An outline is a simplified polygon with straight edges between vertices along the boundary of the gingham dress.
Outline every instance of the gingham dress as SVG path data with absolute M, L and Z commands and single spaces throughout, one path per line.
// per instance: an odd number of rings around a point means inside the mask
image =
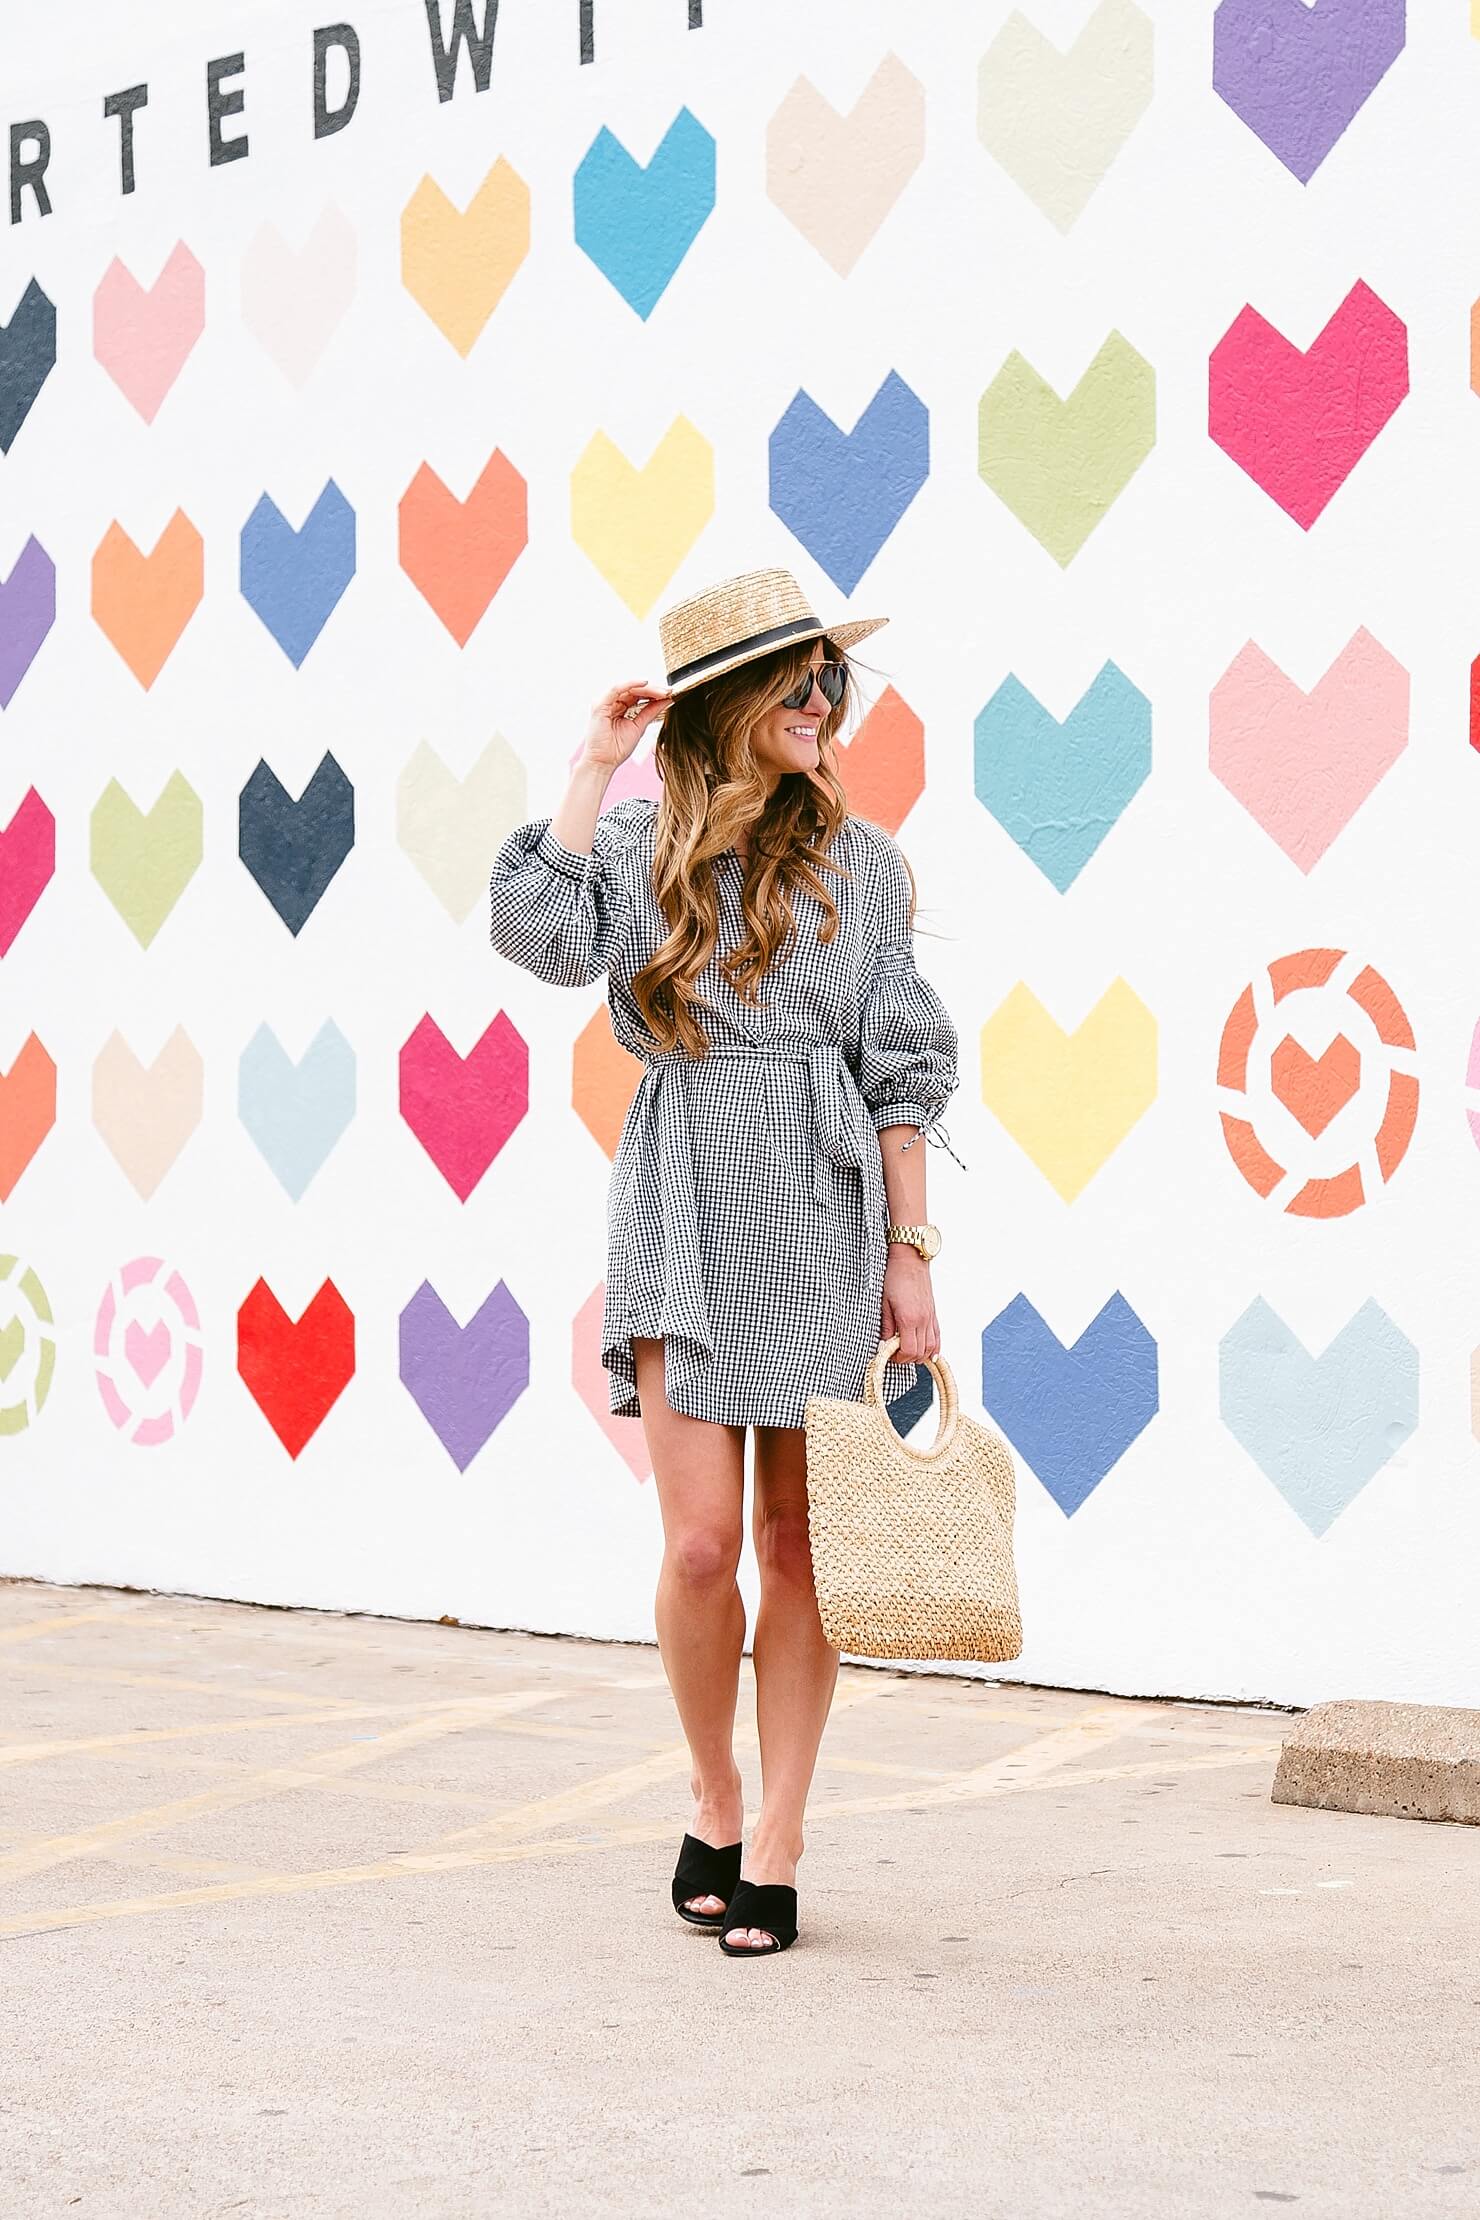
M 915 967 L 905 861 L 891 835 L 849 814 L 831 851 L 851 876 L 826 875 L 841 917 L 833 940 L 817 939 L 823 908 L 807 890 L 793 896 L 798 935 L 761 981 L 762 1006 L 743 1004 L 713 958 L 699 981 L 709 1056 L 659 1051 L 630 993 L 630 982 L 668 935 L 651 883 L 656 803 L 635 798 L 612 805 L 598 819 L 591 856 L 566 848 L 543 818 L 519 826 L 502 845 L 491 876 L 492 946 L 545 981 L 578 986 L 605 974 L 615 1038 L 647 1065 L 628 1109 L 610 1176 L 602 1354 L 612 1414 L 640 1416 L 631 1337 L 662 1338 L 666 1395 L 673 1410 L 712 1422 L 800 1427 L 809 1393 L 858 1399 L 880 1338 L 887 1210 L 877 1129 L 912 1124 L 934 1142 L 941 1109 L 958 1083 L 956 1030 L 940 997 Z M 743 937 L 741 860 L 732 850 L 716 861 L 721 948 L 733 949 Z M 884 1373 L 886 1399 L 911 1386 L 915 1367 L 891 1361 Z

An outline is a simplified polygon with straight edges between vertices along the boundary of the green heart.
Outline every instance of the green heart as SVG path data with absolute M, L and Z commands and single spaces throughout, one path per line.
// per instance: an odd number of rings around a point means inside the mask
M 978 468 L 980 476 L 1063 568 L 1068 565 L 1155 445 L 1155 371 L 1119 333 L 1112 331 L 1066 401 L 1062 399 L 1015 350 L 980 399 Z
M 147 948 L 198 868 L 202 857 L 202 804 L 184 777 L 176 770 L 146 816 L 114 779 L 94 806 L 91 819 L 91 867 L 95 879 L 142 946 Z
M 26 1341 L 26 1330 L 21 1317 L 13 1316 L 4 1328 L 0 1330 L 0 1383 L 7 1379 L 24 1350 Z

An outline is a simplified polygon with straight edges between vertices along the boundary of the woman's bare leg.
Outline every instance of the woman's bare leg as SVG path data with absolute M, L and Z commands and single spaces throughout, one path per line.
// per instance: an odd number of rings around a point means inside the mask
M 632 1344 L 643 1422 L 659 1497 L 665 1541 L 655 1612 L 660 1653 L 692 1757 L 693 1815 L 689 1830 L 702 1841 L 721 1848 L 740 1840 L 743 1811 L 742 1785 L 733 1752 L 733 1731 L 746 1617 L 736 1581 L 742 1534 L 745 1429 L 698 1420 L 672 1411 L 665 1396 L 662 1340 L 636 1338 Z M 709 1896 L 689 1900 L 690 1908 L 714 1915 L 724 1910 L 722 1899 Z
M 803 1850 L 803 1814 L 837 1677 L 838 1653 L 824 1639 L 816 1601 L 808 1530 L 804 1434 L 801 1428 L 756 1428 L 754 1537 L 760 1576 L 760 1599 L 753 1639 L 763 1792 L 762 1807 L 743 1867 L 747 1880 L 795 1885 L 796 1866 Z M 736 1929 L 725 1936 L 733 1946 L 773 1947 L 774 1939 L 761 1929 Z

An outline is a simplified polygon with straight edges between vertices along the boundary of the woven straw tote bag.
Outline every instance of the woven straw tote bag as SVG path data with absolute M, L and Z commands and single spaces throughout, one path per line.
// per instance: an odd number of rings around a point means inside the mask
M 867 1373 L 862 1401 L 810 1395 L 804 1409 L 809 1525 L 815 1585 L 824 1632 L 830 1645 L 857 1656 L 1002 1662 L 1021 1654 L 1022 1632 L 1013 1548 L 1015 1477 L 1011 1455 L 1001 1437 L 961 1412 L 954 1377 L 943 1356 L 927 1360 L 939 1395 L 940 1419 L 936 1440 L 927 1451 L 912 1447 L 897 1434 L 882 1398 L 882 1368 L 899 1345 L 897 1336 L 882 1341 Z

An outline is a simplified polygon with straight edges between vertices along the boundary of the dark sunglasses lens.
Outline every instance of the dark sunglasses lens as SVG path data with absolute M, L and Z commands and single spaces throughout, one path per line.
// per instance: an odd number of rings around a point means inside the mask
M 845 673 L 843 663 L 834 661 L 822 664 L 815 675 L 830 706 L 837 707 L 842 698 L 845 684 Z
M 845 682 L 843 664 L 833 661 L 809 668 L 794 689 L 782 697 L 782 706 L 795 709 L 803 707 L 810 700 L 814 679 L 820 687 L 830 707 L 836 707 L 842 698 Z

